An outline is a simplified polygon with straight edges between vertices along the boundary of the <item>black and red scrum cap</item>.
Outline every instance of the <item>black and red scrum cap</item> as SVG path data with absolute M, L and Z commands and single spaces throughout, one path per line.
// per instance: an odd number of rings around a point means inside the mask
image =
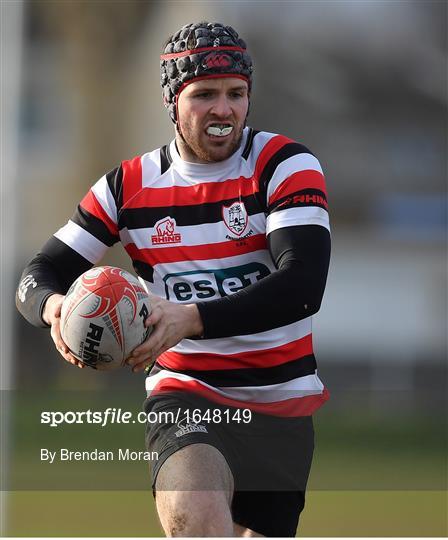
M 184 87 L 194 80 L 230 76 L 237 77 L 247 81 L 251 89 L 253 67 L 251 58 L 247 51 L 246 44 L 232 27 L 217 23 L 200 22 L 187 24 L 170 37 L 160 58 L 161 80 L 164 103 L 168 110 L 173 123 L 177 121 L 176 108 L 177 97 Z

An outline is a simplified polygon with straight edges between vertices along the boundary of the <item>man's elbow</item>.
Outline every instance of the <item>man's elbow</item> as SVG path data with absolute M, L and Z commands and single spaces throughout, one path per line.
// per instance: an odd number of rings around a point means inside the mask
M 311 301 L 304 304 L 304 314 L 307 316 L 311 316 L 317 314 L 320 309 L 321 305 L 321 299 L 318 301 Z
M 311 316 L 316 314 L 319 312 L 323 300 L 324 288 L 319 288 L 318 290 L 314 291 L 306 297 L 304 301 L 302 300 L 301 310 L 304 316 Z

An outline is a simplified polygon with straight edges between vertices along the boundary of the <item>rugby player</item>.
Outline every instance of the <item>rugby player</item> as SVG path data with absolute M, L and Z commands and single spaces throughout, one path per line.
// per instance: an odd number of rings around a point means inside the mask
M 20 311 L 33 325 L 51 328 L 52 339 L 65 360 L 83 368 L 61 339 L 59 327 L 61 304 L 72 280 L 101 260 L 108 247 L 121 240 L 140 279 L 151 294 L 152 312 L 146 323 L 155 327 L 147 340 L 126 361 L 135 373 L 147 369 L 145 411 L 179 411 L 178 421 L 147 425 L 146 438 L 148 448 L 160 455 L 152 470 L 152 483 L 161 524 L 167 536 L 294 536 L 305 499 L 305 491 L 314 449 L 312 415 L 329 396 L 318 376 L 312 343 L 311 317 L 319 310 L 326 282 L 330 252 L 329 221 L 324 177 L 318 159 L 305 146 L 282 135 L 252 129 L 246 125 L 252 88 L 252 62 L 245 43 L 233 28 L 219 23 L 202 22 L 186 25 L 168 39 L 161 56 L 161 81 L 164 102 L 175 128 L 175 138 L 168 145 L 126 161 L 106 174 L 90 189 L 67 224 L 57 231 L 24 270 L 16 302 Z M 241 412 L 250 412 L 250 422 L 243 422 Z

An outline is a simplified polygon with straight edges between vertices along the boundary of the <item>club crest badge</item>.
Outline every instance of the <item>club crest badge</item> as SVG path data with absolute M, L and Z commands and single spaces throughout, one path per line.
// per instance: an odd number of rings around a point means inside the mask
M 222 206 L 222 213 L 224 222 L 227 227 L 230 231 L 240 237 L 245 230 L 248 224 L 248 215 L 244 203 L 240 201 L 236 201 L 231 206 Z

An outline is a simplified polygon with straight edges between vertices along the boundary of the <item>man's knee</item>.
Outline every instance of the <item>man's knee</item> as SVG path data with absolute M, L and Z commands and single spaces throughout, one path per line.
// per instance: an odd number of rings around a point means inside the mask
M 156 501 L 162 525 L 167 536 L 176 537 L 201 537 L 224 536 L 233 536 L 233 527 L 230 510 L 226 495 L 222 492 L 165 492 L 156 494 Z
M 225 458 L 219 450 L 211 445 L 199 443 L 184 447 L 174 453 L 163 463 L 157 476 L 156 485 L 156 491 L 222 491 L 227 493 L 230 505 L 233 492 L 233 476 Z
M 167 459 L 160 469 L 156 482 L 156 504 L 161 523 L 165 532 L 169 536 L 233 536 L 233 526 L 230 507 L 233 493 L 233 476 L 223 455 L 215 448 L 206 444 L 193 444 L 179 450 Z

